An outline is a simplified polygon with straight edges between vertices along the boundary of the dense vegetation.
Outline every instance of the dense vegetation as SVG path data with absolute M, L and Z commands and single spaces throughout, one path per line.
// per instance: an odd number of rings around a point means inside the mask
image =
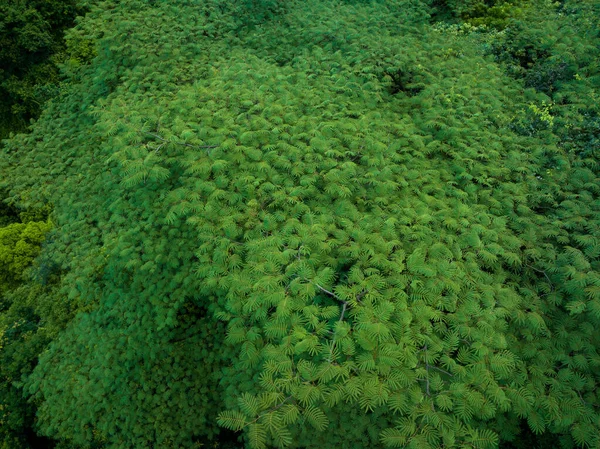
M 91 48 L 84 45 L 71 45 L 72 50 L 80 49 L 78 52 L 67 50 L 64 31 L 73 25 L 76 15 L 83 13 L 83 9 L 73 0 L 4 0 L 0 5 L 0 138 L 8 137 L 9 132 L 23 131 L 32 119 L 38 116 L 44 103 L 54 96 L 58 91 L 60 82 L 59 65 L 76 62 L 79 57 L 88 56 Z
M 0 162 L 0 448 L 115 449 L 220 447 L 355 448 L 600 448 L 600 211 L 597 151 L 600 137 L 600 7 L 595 1 L 313 0 L 90 0 L 79 2 L 30 2 L 9 3 L 24 37 L 30 25 L 53 41 L 27 65 L 14 58 L 7 65 L 10 78 L 28 86 L 15 93 L 45 89 L 48 79 L 27 74 L 53 60 L 52 93 L 39 109 L 31 109 L 25 97 L 7 97 L 1 117 L 4 135 L 24 129 L 23 120 L 40 116 L 28 130 L 2 142 Z M 21 55 L 22 41 L 10 41 L 0 56 Z

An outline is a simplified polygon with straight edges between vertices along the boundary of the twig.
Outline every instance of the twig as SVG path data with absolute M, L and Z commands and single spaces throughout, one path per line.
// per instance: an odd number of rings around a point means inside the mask
M 346 312 L 348 303 L 345 301 L 343 301 L 343 305 L 342 310 L 340 317 L 338 321 L 340 322 L 343 321 L 345 313 Z
M 158 151 L 167 143 L 163 143 L 161 144 L 157 147 L 156 147 L 154 151 L 156 152 L 154 153 L 158 153 Z
M 600 407 L 600 405 L 587 402 L 588 401 L 585 401 L 580 391 L 577 390 L 578 395 L 581 401 L 584 405 L 587 405 L 593 407 Z
M 536 271 L 537 272 L 542 273 L 545 277 L 550 285 L 552 291 L 554 291 L 554 286 L 551 280 L 547 274 L 546 271 L 539 269 L 536 268 L 528 264 L 526 264 L 524 265 Z
M 363 290 L 362 292 L 357 295 L 356 301 L 359 302 L 360 302 L 363 297 L 370 291 L 368 290 Z
M 426 373 L 426 392 L 427 396 L 430 396 L 430 388 L 429 373 L 429 369 L 430 367 L 427 361 L 427 345 L 424 346 L 425 353 L 425 357 Z
M 345 301 L 340 298 L 335 294 L 334 293 L 329 291 L 318 284 L 313 282 L 314 285 L 322 291 L 328 294 L 333 297 L 337 300 L 343 303 L 346 303 L 346 301 Z
M 177 141 L 176 142 L 172 142 L 163 138 L 160 136 L 156 134 L 148 132 L 144 133 L 155 138 L 161 141 L 162 142 L 164 142 L 163 145 L 167 143 L 173 143 L 193 148 L 198 149 L 198 148 L 203 149 L 211 149 L 216 148 L 219 146 L 217 145 L 205 145 L 199 146 Z
M 451 377 L 453 377 L 454 376 L 450 373 L 436 366 L 430 365 L 428 365 L 430 368 L 435 369 Z

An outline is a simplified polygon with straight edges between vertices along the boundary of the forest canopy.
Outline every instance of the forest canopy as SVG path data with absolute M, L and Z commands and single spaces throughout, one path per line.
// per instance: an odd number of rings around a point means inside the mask
M 532 1 L 376 0 L 81 0 L 32 3 L 25 13 L 20 2 L 9 3 L 21 33 L 47 50 L 30 67 L 53 61 L 53 89 L 37 110 L 15 96 L 1 112 L 3 140 L 0 153 L 0 448 L 112 449 L 175 448 L 440 448 L 600 448 L 600 209 L 599 150 L 600 128 L 600 7 L 595 0 Z M 42 89 L 47 80 L 16 72 L 17 58 L 8 63 L 10 79 Z M 19 42 L 10 41 L 0 57 L 19 54 Z M 24 118 L 36 118 L 24 133 Z

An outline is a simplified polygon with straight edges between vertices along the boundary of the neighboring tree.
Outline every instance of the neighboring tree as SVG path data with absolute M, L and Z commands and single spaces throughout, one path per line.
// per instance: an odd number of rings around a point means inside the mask
M 28 223 L 14 223 L 4 227 L 0 228 L 0 293 L 10 290 L 23 282 L 23 274 L 25 270 L 32 262 L 39 253 L 41 244 L 45 240 L 45 236 L 51 227 L 51 223 L 37 222 L 30 222 Z
M 42 244 L 52 226 L 47 217 L 48 209 L 19 212 L 16 208 L 4 207 L 3 222 L 8 223 L 0 229 L 0 448 L 6 449 L 19 448 L 36 448 L 49 447 L 50 440 L 36 435 L 33 425 L 36 408 L 26 400 L 23 394 L 23 378 L 31 373 L 37 362 L 37 358 L 52 338 L 64 325 L 64 321 L 69 315 L 63 313 L 64 304 L 55 304 L 51 285 L 46 282 L 45 286 L 30 282 L 28 270 L 40 252 Z
M 496 29 L 502 29 L 507 26 L 511 18 L 520 17 L 524 11 L 528 9 L 529 3 L 536 3 L 519 0 L 429 0 L 433 7 L 433 17 L 437 19 L 452 21 L 464 21 L 475 26 L 484 26 Z
M 7 137 L 10 132 L 24 131 L 32 118 L 37 118 L 41 111 L 44 102 L 56 94 L 60 79 L 57 64 L 64 56 L 65 46 L 63 38 L 64 31 L 73 25 L 76 16 L 84 11 L 78 6 L 77 0 L 4 0 L 0 5 L 0 139 Z

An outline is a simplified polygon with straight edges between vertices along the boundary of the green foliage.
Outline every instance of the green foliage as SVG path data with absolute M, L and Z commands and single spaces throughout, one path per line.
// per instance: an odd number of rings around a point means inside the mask
M 9 224 L 19 221 L 19 211 L 14 207 L 4 202 L 5 198 L 7 197 L 7 193 L 4 191 L 0 191 L 0 227 L 3 227 Z
M 27 223 L 13 223 L 1 228 L 0 229 L 0 294 L 5 291 L 16 286 L 23 281 L 23 274 L 25 270 L 33 261 L 40 251 L 40 247 L 45 238 L 46 233 L 51 229 L 52 225 L 50 222 L 38 222 L 32 221 Z
M 0 5 L 0 68 L 0 138 L 8 137 L 9 132 L 23 131 L 31 119 L 38 116 L 44 102 L 55 95 L 58 88 L 59 74 L 57 63 L 63 56 L 64 46 L 62 34 L 65 29 L 72 26 L 75 16 L 83 12 L 79 7 L 76 0 L 5 0 Z
M 47 439 L 36 435 L 34 429 L 35 406 L 23 396 L 23 380 L 30 374 L 37 363 L 38 356 L 64 327 L 73 314 L 66 304 L 57 303 L 53 286 L 44 287 L 30 284 L 25 284 L 3 293 L 2 298 L 0 318 L 0 405 L 0 447 L 15 448 L 37 448 L 50 443 Z
M 4 218 L 9 223 L 0 228 L 0 447 L 13 448 L 28 448 L 43 444 L 45 439 L 37 436 L 33 430 L 35 407 L 23 398 L 22 381 L 23 376 L 29 375 L 36 363 L 36 358 L 63 325 L 69 314 L 61 305 L 55 306 L 50 285 L 43 287 L 29 282 L 28 270 L 41 250 L 41 245 L 52 225 L 48 218 L 48 208 L 37 210 L 30 209 L 19 213 L 18 209 L 6 206 Z
M 434 0 L 430 2 L 433 7 L 434 17 L 444 20 L 453 20 L 460 19 L 474 26 L 482 26 L 497 29 L 502 29 L 506 27 L 512 18 L 519 17 L 523 14 L 523 9 L 527 7 L 527 2 L 520 0 Z
M 582 79 L 568 80 L 546 63 L 566 37 L 561 34 L 536 41 L 557 19 L 555 7 L 531 10 L 544 19 L 526 40 L 518 24 L 492 35 L 494 45 L 483 47 L 480 34 L 432 28 L 426 1 L 342 2 L 328 0 L 251 2 L 137 1 L 97 3 L 69 36 L 93 39 L 97 55 L 87 64 L 65 66 L 70 82 L 28 134 L 10 138 L 0 158 L 9 203 L 25 209 L 53 203 L 56 226 L 30 272 L 32 281 L 53 285 L 42 304 L 54 303 L 51 312 L 13 311 L 27 324 L 48 314 L 59 318 L 33 371 L 21 370 L 21 384 L 35 405 L 38 433 L 77 448 L 191 448 L 219 437 L 219 426 L 240 434 L 247 448 L 320 448 L 327 447 L 494 448 L 558 441 L 558 447 L 599 446 L 598 395 L 600 306 L 598 178 L 593 147 L 597 108 L 587 96 L 596 96 L 597 65 L 580 51 L 571 67 Z M 30 328 L 18 323 L 12 340 L 16 349 Z M 579 48 L 590 48 L 595 42 L 590 34 Z M 485 47 L 495 52 L 496 62 L 482 53 Z M 576 13 L 565 33 L 577 28 Z M 573 130 L 589 123 L 581 135 Z M 538 66 L 539 78 L 528 74 Z

